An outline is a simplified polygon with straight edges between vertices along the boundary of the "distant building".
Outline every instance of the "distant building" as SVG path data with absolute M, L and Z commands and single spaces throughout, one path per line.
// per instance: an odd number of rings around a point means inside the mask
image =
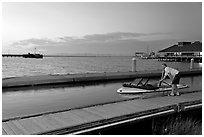
M 141 57 L 144 53 L 145 52 L 135 52 L 135 56 L 137 57 Z
M 164 49 L 159 51 L 158 53 L 160 54 L 159 60 L 164 61 L 168 61 L 189 62 L 193 57 L 196 61 L 197 62 L 202 62 L 202 43 L 199 41 L 195 41 L 194 43 L 188 42 L 178 42 L 178 44 Z
M 160 55 L 163 53 L 163 56 L 202 56 L 202 43 L 199 41 L 195 41 L 194 43 L 188 42 L 178 42 L 178 45 L 174 45 L 172 46 L 159 51 Z

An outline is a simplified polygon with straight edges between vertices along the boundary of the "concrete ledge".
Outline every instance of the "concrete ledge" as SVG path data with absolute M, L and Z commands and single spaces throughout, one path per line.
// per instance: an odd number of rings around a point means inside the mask
M 154 71 L 147 71 L 127 72 L 119 72 L 99 73 L 89 73 L 77 74 L 57 75 L 49 75 L 21 77 L 6 78 L 2 79 L 2 88 L 22 87 L 37 86 L 42 85 L 65 84 L 73 83 L 72 84 L 81 82 L 85 82 L 104 81 L 113 80 L 132 79 L 142 77 L 161 77 L 161 70 L 156 70 Z M 197 75 L 202 75 L 202 70 L 200 69 L 189 70 L 181 71 L 181 74 L 184 76 Z

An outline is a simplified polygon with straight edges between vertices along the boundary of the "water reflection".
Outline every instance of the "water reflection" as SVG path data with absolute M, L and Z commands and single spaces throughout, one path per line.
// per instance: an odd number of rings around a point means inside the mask
M 49 111 L 54 111 L 67 109 L 98 104 L 117 101 L 126 100 L 130 98 L 144 98 L 149 96 L 127 95 L 121 95 L 116 92 L 117 89 L 121 87 L 123 82 L 130 82 L 130 80 L 126 80 L 124 81 L 114 81 L 106 83 L 89 83 L 89 85 L 82 84 L 77 86 L 75 85 L 69 86 L 71 87 L 65 85 L 64 87 L 59 86 L 55 86 L 48 88 L 43 88 L 28 90 L 23 90 L 19 89 L 14 92 L 9 91 L 5 92 L 3 88 L 2 101 L 2 109 L 3 119 L 11 117 L 34 114 L 37 113 L 41 113 Z M 196 76 L 192 77 L 181 77 L 181 83 L 190 85 L 188 89 L 182 89 L 181 92 L 185 92 L 195 90 L 202 90 L 202 76 Z

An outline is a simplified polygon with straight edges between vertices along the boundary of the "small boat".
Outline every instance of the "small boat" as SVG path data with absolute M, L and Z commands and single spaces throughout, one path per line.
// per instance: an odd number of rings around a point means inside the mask
M 23 54 L 22 56 L 25 58 L 43 58 L 43 55 L 41 54 L 33 54 L 27 53 L 29 54 Z
M 23 54 L 23 56 L 22 54 L 23 58 L 43 58 L 43 55 L 41 54 L 36 54 L 36 47 L 35 49 L 35 53 L 33 54 L 29 53 L 27 54 Z
M 130 83 L 125 83 L 124 82 L 123 87 L 122 87 L 117 90 L 118 93 L 123 94 L 139 94 L 146 93 L 161 92 L 170 91 L 172 90 L 172 86 L 168 83 L 164 81 L 160 83 L 157 82 L 153 84 L 148 81 L 151 79 L 147 78 L 140 78 L 142 79 L 137 79 Z M 182 84 L 179 84 L 177 85 L 178 89 L 188 88 L 190 86 Z

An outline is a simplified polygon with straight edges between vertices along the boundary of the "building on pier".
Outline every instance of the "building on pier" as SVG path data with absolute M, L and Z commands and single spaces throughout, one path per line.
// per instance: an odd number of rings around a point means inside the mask
M 183 62 L 190 62 L 190 61 L 192 58 L 197 62 L 199 63 L 202 62 L 202 43 L 199 41 L 195 41 L 194 43 L 188 42 L 178 42 L 178 44 L 176 45 L 174 45 L 159 51 L 160 55 L 159 60 L 162 61 L 166 61 Z

